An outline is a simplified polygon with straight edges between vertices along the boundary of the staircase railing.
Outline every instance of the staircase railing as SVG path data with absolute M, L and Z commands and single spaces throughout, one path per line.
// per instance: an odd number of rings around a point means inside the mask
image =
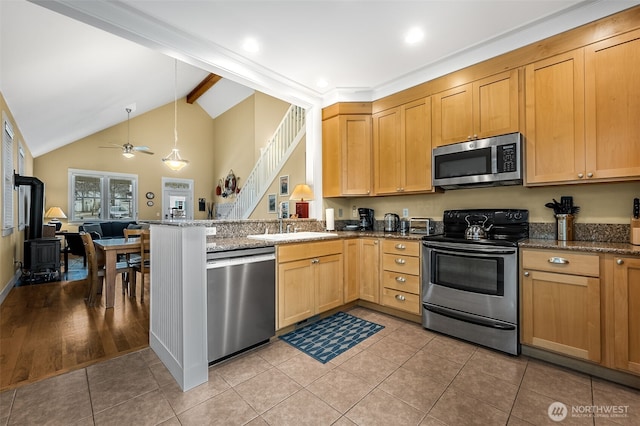
M 245 180 L 231 207 L 223 204 L 225 212 L 218 218 L 227 220 L 247 219 L 254 210 L 283 166 L 305 134 L 306 130 L 305 109 L 292 105 L 288 110 L 265 148 L 261 150 L 261 154 L 249 176 Z

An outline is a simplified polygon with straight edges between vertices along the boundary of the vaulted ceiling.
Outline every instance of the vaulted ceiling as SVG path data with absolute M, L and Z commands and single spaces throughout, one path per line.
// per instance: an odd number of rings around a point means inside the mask
M 197 101 L 213 118 L 258 90 L 302 106 L 326 106 L 338 101 L 371 101 L 463 67 L 639 4 L 640 0 L 454 0 L 374 1 L 358 0 L 308 1 L 234 0 L 230 1 L 148 0 L 106 1 L 51 0 L 4 0 L 0 2 L 0 88 L 32 153 L 38 156 L 127 119 L 126 108 L 134 105 L 132 117 L 174 101 L 174 58 L 179 59 L 177 95 L 182 98 L 211 72 L 224 77 Z M 411 45 L 404 38 L 413 27 L 422 31 L 423 38 Z M 247 51 L 244 44 L 250 37 L 258 50 Z

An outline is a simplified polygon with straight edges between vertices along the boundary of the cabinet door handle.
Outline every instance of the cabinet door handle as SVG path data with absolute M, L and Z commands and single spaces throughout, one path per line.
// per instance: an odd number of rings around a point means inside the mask
M 588 174 L 587 172 L 587 177 L 589 178 L 593 177 L 593 173 L 589 172 Z
M 407 248 L 406 247 L 404 244 L 399 243 L 395 245 L 395 248 L 399 250 L 403 250 Z
M 406 278 L 405 278 L 401 276 L 396 276 L 395 279 L 397 282 L 402 283 L 406 282 Z
M 557 264 L 568 264 L 569 262 L 570 261 L 566 259 L 561 257 L 552 257 L 548 259 L 549 264 L 550 263 Z
M 579 173 L 578 176 L 578 178 L 582 179 L 584 176 L 584 174 L 583 173 Z
M 617 259 L 616 262 L 618 265 L 622 265 L 624 264 L 624 260 L 622 259 Z
M 525 271 L 524 274 L 525 277 L 529 277 L 530 273 L 527 271 Z
M 401 258 L 397 258 L 396 260 L 395 258 L 395 263 L 401 265 L 405 264 L 406 262 L 405 260 Z
M 396 299 L 400 301 L 404 301 L 406 300 L 405 296 L 398 294 L 395 297 Z
M 311 262 L 312 264 L 316 264 L 319 263 L 319 259 L 312 259 Z

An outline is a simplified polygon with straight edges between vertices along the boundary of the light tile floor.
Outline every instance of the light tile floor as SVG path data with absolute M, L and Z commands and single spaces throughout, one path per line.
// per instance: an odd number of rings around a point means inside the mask
M 525 425 L 533 424 L 602 425 L 640 425 L 640 391 L 524 357 L 515 358 L 430 332 L 415 324 L 358 307 L 349 313 L 386 326 L 383 330 L 324 365 L 281 341 L 276 341 L 210 368 L 208 382 L 187 392 L 182 391 L 151 349 L 147 349 L 0 394 L 0 424 L 19 425 L 203 425 L 207 424 L 232 425 Z M 617 407 L 622 417 L 579 417 L 570 415 L 560 423 L 553 422 L 547 414 L 550 403 L 563 402 L 570 410 L 588 407 Z

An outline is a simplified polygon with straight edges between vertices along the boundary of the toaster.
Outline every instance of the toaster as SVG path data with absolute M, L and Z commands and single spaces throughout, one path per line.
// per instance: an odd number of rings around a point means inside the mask
M 432 230 L 431 218 L 409 218 L 409 233 L 414 234 L 420 234 L 429 235 Z

